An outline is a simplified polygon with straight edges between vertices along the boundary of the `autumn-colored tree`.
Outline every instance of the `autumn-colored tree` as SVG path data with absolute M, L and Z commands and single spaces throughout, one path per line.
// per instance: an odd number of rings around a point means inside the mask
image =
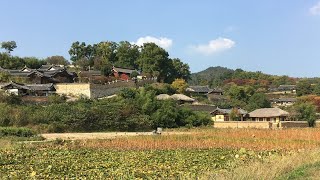
M 177 92 L 182 93 L 184 93 L 186 88 L 188 87 L 188 85 L 184 79 L 175 79 L 172 83 L 171 85 L 173 85 L 171 86 L 177 90 Z

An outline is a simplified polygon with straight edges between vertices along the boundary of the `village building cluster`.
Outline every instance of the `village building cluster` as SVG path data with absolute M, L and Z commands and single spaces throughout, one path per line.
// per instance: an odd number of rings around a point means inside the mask
M 100 71 L 95 71 L 91 70 L 87 71 L 79 71 L 78 73 L 68 70 L 66 66 L 60 65 L 43 65 L 37 69 L 33 69 L 26 67 L 19 70 L 3 69 L 5 68 L 0 67 L 0 72 L 9 74 L 9 76 L 24 82 L 26 83 L 20 83 L 13 81 L 5 83 L 0 83 L 0 89 L 1 89 L 9 93 L 24 96 L 48 96 L 54 94 L 62 94 L 66 91 L 60 92 L 58 91 L 62 88 L 57 87 L 62 84 L 64 88 L 69 86 L 71 88 L 80 83 L 94 83 L 105 85 L 105 89 L 112 88 L 115 86 L 106 86 L 108 85 L 120 82 L 129 82 L 146 79 L 140 74 L 142 73 L 134 69 L 130 69 L 115 67 L 112 68 L 112 73 L 111 77 L 109 81 L 93 81 L 100 78 L 105 77 Z M 80 94 L 78 92 L 68 91 L 68 95 L 74 95 L 78 96 Z M 131 79 L 131 74 L 135 72 L 137 77 Z M 86 79 L 88 81 L 82 82 L 80 78 Z

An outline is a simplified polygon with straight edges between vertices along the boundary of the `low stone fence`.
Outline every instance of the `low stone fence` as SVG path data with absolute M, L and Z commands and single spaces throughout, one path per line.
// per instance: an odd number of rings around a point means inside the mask
M 305 121 L 284 121 L 280 123 L 280 128 L 304 128 L 309 127 L 307 122 Z
M 278 123 L 269 122 L 265 121 L 223 121 L 220 122 L 218 121 L 214 122 L 214 127 L 217 128 L 251 128 L 268 129 L 287 128 L 305 128 L 309 127 L 307 122 L 305 121 L 281 121 L 278 125 Z M 320 127 L 320 123 L 319 121 L 315 123 L 317 127 Z
M 270 122 L 265 122 L 267 121 L 262 122 L 248 121 L 226 121 L 220 122 L 216 121 L 215 123 L 214 121 L 214 127 L 217 128 L 253 128 L 268 129 L 272 127 L 272 123 Z

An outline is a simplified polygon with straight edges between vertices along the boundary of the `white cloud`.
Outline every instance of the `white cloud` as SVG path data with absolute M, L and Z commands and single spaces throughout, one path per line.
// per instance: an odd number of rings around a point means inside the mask
M 318 3 L 309 9 L 310 13 L 313 15 L 320 15 L 320 0 Z
M 192 50 L 193 49 L 197 52 L 206 55 L 211 55 L 219 52 L 224 51 L 233 47 L 234 47 L 235 43 L 235 42 L 230 39 L 224 38 L 218 37 L 220 38 L 214 39 L 216 40 L 211 40 L 208 44 L 202 45 L 192 46 Z
M 172 46 L 173 42 L 173 40 L 165 37 L 160 37 L 158 38 L 150 36 L 144 36 L 146 37 L 141 37 L 135 42 L 131 42 L 134 44 L 141 46 L 145 43 L 152 42 L 163 48 L 167 50 Z

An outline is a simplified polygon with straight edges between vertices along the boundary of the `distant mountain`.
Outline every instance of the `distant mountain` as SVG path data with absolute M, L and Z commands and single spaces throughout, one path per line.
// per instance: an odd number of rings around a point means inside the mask
M 266 74 L 259 71 L 255 72 L 247 71 L 240 69 L 233 70 L 228 68 L 218 66 L 216 67 L 210 67 L 202 71 L 195 73 L 191 73 L 191 80 L 188 81 L 189 85 L 207 85 L 213 88 L 218 87 L 222 87 L 228 83 L 232 83 L 243 86 L 248 85 L 258 87 L 268 88 L 273 87 L 277 87 L 280 85 L 285 85 L 296 84 L 298 78 L 294 78 L 287 76 L 281 76 Z M 315 78 L 317 79 L 310 81 L 311 82 L 315 82 L 320 78 Z
M 217 66 L 215 67 L 210 67 L 202 71 L 196 73 L 192 73 L 191 75 L 191 79 L 189 82 L 190 85 L 212 85 L 210 84 L 220 85 L 218 84 L 223 82 L 222 81 L 232 77 L 234 70 L 225 67 Z

